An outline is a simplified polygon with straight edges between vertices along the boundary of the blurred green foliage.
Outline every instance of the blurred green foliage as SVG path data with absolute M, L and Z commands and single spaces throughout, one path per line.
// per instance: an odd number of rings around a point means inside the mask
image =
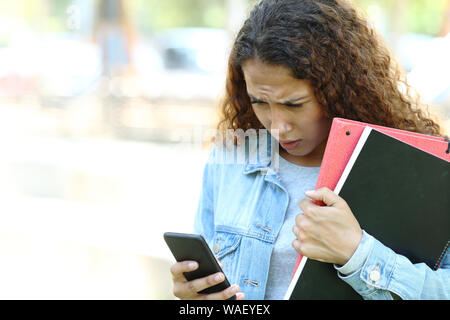
M 447 0 L 353 0 L 354 3 L 367 12 L 370 6 L 378 6 L 382 11 L 386 19 L 387 29 L 392 29 L 393 25 L 400 24 L 403 32 L 414 33 L 419 33 L 433 35 L 437 35 L 442 27 Z
M 128 0 L 130 3 L 141 30 L 146 31 L 152 31 L 164 28 L 175 27 L 211 27 L 226 28 L 227 0 Z M 386 29 L 390 30 L 396 27 L 401 27 L 401 32 L 407 32 L 420 33 L 434 35 L 438 34 L 442 24 L 446 2 L 446 0 L 353 0 L 353 2 L 365 12 L 371 6 L 377 6 L 383 14 L 385 18 Z M 251 8 L 259 0 L 241 0 L 247 2 L 248 8 Z
M 151 33 L 165 28 L 178 27 L 206 27 L 225 28 L 227 24 L 227 0 L 124 0 L 130 11 L 129 13 L 133 24 L 143 33 Z M 385 19 L 386 29 L 390 30 L 394 26 L 401 26 L 402 32 L 410 32 L 434 35 L 438 34 L 443 21 L 445 5 L 447 0 L 353 0 L 353 2 L 367 12 L 368 8 L 376 6 L 382 12 Z M 33 30 L 45 32 L 66 32 L 67 7 L 78 4 L 78 0 L 16 0 L 14 1 L 0 1 L 0 17 L 16 17 L 25 21 Z M 94 7 L 93 13 L 100 0 L 85 0 Z M 248 8 L 252 7 L 258 0 L 241 0 L 247 3 Z
M 152 32 L 160 29 L 176 27 L 208 27 L 223 28 L 226 24 L 226 5 L 224 0 L 134 0 L 129 0 L 131 9 L 136 22 L 142 31 Z
M 425 33 L 434 35 L 439 32 L 444 19 L 444 15 L 443 11 L 445 10 L 446 0 L 434 0 L 430 1 L 422 0 L 409 0 L 407 13 L 406 16 L 406 29 L 412 32 Z

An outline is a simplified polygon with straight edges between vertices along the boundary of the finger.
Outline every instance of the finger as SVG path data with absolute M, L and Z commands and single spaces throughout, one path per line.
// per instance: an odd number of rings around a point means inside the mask
M 314 203 L 312 200 L 308 199 L 304 199 L 300 201 L 299 205 L 303 212 L 303 215 L 306 216 L 312 217 L 320 210 L 324 208 Z
M 225 300 L 230 298 L 234 295 L 238 294 L 240 290 L 240 289 L 239 285 L 235 284 L 220 292 L 204 295 L 202 298 L 206 300 Z
M 309 199 L 305 198 L 301 200 L 298 205 L 299 205 L 300 208 L 304 213 L 306 209 L 312 205 L 314 205 L 313 201 Z
M 299 230 L 298 226 L 296 225 L 294 225 L 292 229 L 293 232 L 296 237 L 298 238 Z
M 183 262 L 178 262 L 172 265 L 170 269 L 171 274 L 174 281 L 186 282 L 187 281 L 183 273 L 192 271 L 197 269 L 198 267 L 198 263 L 194 261 L 181 261 Z
M 213 286 L 225 280 L 225 276 L 222 272 L 218 272 L 209 276 L 197 279 L 184 283 L 184 290 L 186 293 L 189 292 L 189 294 L 194 294 L 199 292 L 205 289 Z
M 327 205 L 328 206 L 333 206 L 340 203 L 343 199 L 340 197 L 335 193 L 329 189 L 325 187 L 315 190 L 306 191 L 305 194 L 312 199 L 317 201 L 321 201 Z
M 244 300 L 245 298 L 245 293 L 241 292 L 238 292 L 236 295 L 236 300 Z
M 295 231 L 293 227 L 294 234 L 296 232 L 297 232 L 296 235 L 297 235 L 301 232 L 308 231 L 311 224 L 311 222 L 309 218 L 303 214 L 300 214 L 296 216 L 295 221 Z
M 304 242 L 302 242 L 296 239 L 296 240 L 293 241 L 291 245 L 300 255 L 310 258 L 315 259 L 312 254 L 314 251 L 314 247 Z
M 304 254 L 301 250 L 301 244 L 299 240 L 295 239 L 294 241 L 293 239 L 292 246 L 297 252 L 298 253 L 304 256 Z
M 303 216 L 304 215 L 299 215 L 296 219 L 296 225 L 294 225 L 292 230 L 295 236 L 296 236 L 296 240 L 299 240 L 300 242 L 304 242 L 308 240 L 308 236 L 311 228 L 311 224 L 307 217 Z

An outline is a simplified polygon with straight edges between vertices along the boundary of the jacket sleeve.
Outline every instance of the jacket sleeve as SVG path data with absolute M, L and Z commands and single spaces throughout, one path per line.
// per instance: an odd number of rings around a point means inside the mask
M 413 264 L 405 256 L 397 254 L 370 235 L 364 232 L 362 240 L 353 257 L 343 267 L 334 265 L 338 272 L 338 276 L 347 283 L 365 299 L 392 299 L 397 296 L 403 299 L 411 299 L 415 300 L 424 299 L 450 299 L 450 257 L 448 248 L 440 268 L 436 271 L 431 269 L 424 263 Z
M 214 191 L 215 187 L 214 182 L 214 171 L 216 167 L 216 147 L 214 147 L 210 153 L 203 170 L 202 183 L 197 209 L 194 221 L 194 233 L 202 235 L 208 243 L 211 243 L 214 235 Z

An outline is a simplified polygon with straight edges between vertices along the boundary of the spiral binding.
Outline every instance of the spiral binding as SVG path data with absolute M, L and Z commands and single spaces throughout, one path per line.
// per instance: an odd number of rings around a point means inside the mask
M 439 258 L 435 264 L 433 269 L 436 270 L 439 268 L 442 261 L 446 252 L 450 245 L 450 240 L 448 240 L 447 243 L 444 248 Z

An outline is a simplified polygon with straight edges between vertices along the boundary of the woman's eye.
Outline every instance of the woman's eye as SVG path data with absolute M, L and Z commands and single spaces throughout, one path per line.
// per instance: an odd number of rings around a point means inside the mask
M 267 106 L 268 104 L 266 102 L 257 100 L 254 100 L 250 102 L 252 105 L 261 106 Z M 295 104 L 287 103 L 282 105 L 291 108 L 299 108 L 303 106 L 304 104 L 305 103 Z
M 266 103 L 262 101 L 251 101 L 251 104 L 254 105 L 266 105 Z
M 286 106 L 294 108 L 299 108 L 303 106 L 303 103 L 299 104 L 292 104 L 286 105 Z

